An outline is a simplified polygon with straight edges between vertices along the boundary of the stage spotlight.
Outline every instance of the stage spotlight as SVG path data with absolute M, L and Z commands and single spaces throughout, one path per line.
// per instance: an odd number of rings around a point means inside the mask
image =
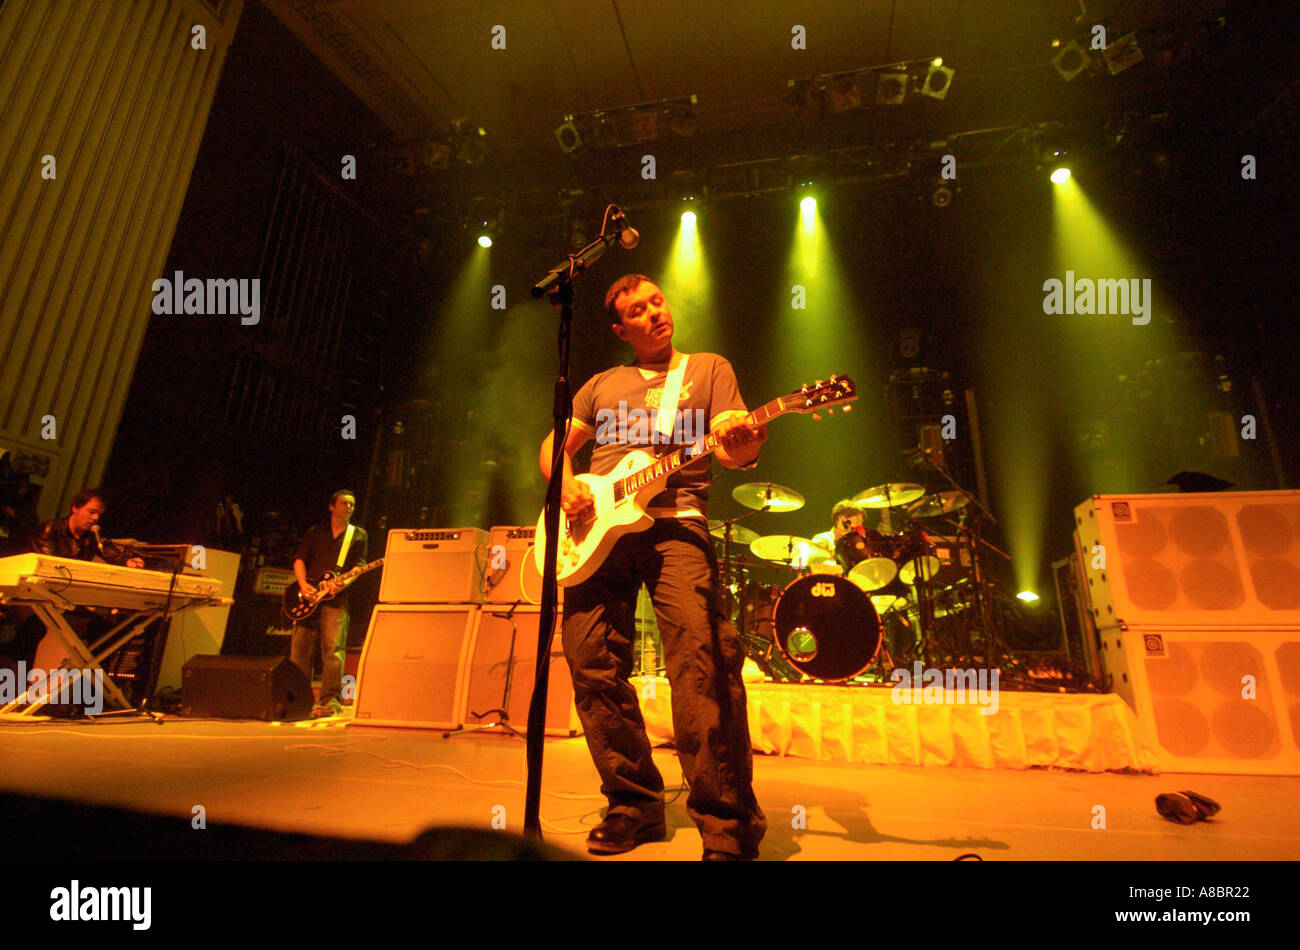
M 1052 64 L 1064 80 L 1068 82 L 1089 67 L 1090 61 L 1087 52 L 1078 42 L 1071 40 L 1052 58 Z
M 486 130 L 467 116 L 453 120 L 450 124 L 449 142 L 453 161 L 467 165 L 476 165 L 481 163 L 487 156 L 486 139 Z
M 697 217 L 694 211 L 687 210 L 682 213 L 681 218 L 681 223 L 684 228 L 691 229 L 695 228 Z
M 878 72 L 875 94 L 875 103 L 882 105 L 901 105 L 906 97 L 908 82 L 908 72 L 904 69 L 894 69 Z
M 929 66 L 920 89 L 921 94 L 938 99 L 944 99 L 949 89 L 952 78 L 955 74 L 955 70 L 942 66 L 942 58 L 936 58 Z
M 499 210 L 492 214 L 477 216 L 473 219 L 478 222 L 475 228 L 476 237 L 478 245 L 483 248 L 490 248 L 501 233 L 503 212 Z
M 571 116 L 565 116 L 565 122 L 555 129 L 554 133 L 561 148 L 567 154 L 571 154 L 581 148 L 583 144 L 582 138 Z
M 948 206 L 952 201 L 954 197 L 954 191 L 947 182 L 942 179 L 932 185 L 930 192 L 930 201 L 933 206 L 942 208 Z
M 1032 591 L 1026 590 L 1020 592 L 1016 595 L 1018 599 L 1027 604 L 1036 604 L 1040 600 L 1039 595 Z
M 816 198 L 812 196 L 804 196 L 800 202 L 800 209 L 802 214 L 806 217 L 814 215 L 816 211 L 817 203 Z
M 1070 151 L 1061 143 L 1054 141 L 1049 144 L 1041 146 L 1039 153 L 1039 168 L 1047 170 L 1051 181 L 1056 184 L 1062 184 L 1069 180 L 1071 173 L 1069 165 Z

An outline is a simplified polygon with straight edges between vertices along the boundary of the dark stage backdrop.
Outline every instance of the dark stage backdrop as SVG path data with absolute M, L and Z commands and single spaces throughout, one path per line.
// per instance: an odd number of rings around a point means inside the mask
M 261 282 L 261 321 L 243 326 L 238 316 L 153 316 L 104 482 L 112 498 L 112 532 L 160 540 L 182 539 L 239 548 L 258 534 L 267 563 L 281 563 L 302 528 L 325 517 L 329 493 L 340 486 L 357 490 L 361 519 L 368 515 L 364 494 L 379 430 L 385 375 L 426 281 L 407 264 L 405 232 L 390 225 L 365 189 L 365 149 L 388 134 L 378 120 L 257 2 L 247 4 L 209 121 L 164 276 L 181 270 L 187 278 L 258 278 Z M 362 161 L 358 182 L 341 178 L 341 159 L 350 153 Z M 244 515 L 243 534 L 233 531 L 232 502 Z M 355 430 L 345 439 L 346 415 L 355 420 Z

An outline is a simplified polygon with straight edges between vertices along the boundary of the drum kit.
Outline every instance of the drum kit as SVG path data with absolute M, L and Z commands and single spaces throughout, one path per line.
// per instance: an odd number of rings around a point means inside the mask
M 785 534 L 761 535 L 738 522 L 760 512 L 787 513 L 802 509 L 806 500 L 796 490 L 767 481 L 736 485 L 731 496 L 749 511 L 734 519 L 709 522 L 710 533 L 720 541 L 720 565 L 725 606 L 740 631 L 748 654 L 772 680 L 794 682 L 811 679 L 837 684 L 860 678 L 885 680 L 891 668 L 931 654 L 926 647 L 936 629 L 936 605 L 972 599 L 961 592 L 964 579 L 947 577 L 945 587 L 935 583 L 944 567 L 940 552 L 953 562 L 952 544 L 941 544 L 943 529 L 979 506 L 968 492 L 959 490 L 931 493 L 913 483 L 888 483 L 867 488 L 848 500 L 851 507 L 874 519 L 880 529 L 847 521 L 832 531 L 811 538 Z

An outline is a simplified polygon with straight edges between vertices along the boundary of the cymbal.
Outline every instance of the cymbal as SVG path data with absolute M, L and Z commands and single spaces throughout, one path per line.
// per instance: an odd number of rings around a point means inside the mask
M 807 563 L 811 561 L 822 561 L 833 560 L 833 553 L 827 549 L 806 538 L 788 535 L 770 535 L 757 538 L 750 545 L 750 550 L 757 556 L 766 560 L 782 563 Z
M 731 529 L 731 540 L 735 543 L 742 545 L 748 545 L 760 537 L 757 532 L 742 525 L 732 524 Z M 726 522 L 719 520 L 711 520 L 708 524 L 711 536 L 721 539 L 725 539 Z
M 751 509 L 784 512 L 798 510 L 804 506 L 805 500 L 801 494 L 787 487 L 768 482 L 743 483 L 733 488 L 732 496 L 740 504 Z
M 950 491 L 930 494 L 909 509 L 909 514 L 915 518 L 925 518 L 949 514 L 969 504 L 972 498 L 965 491 Z
M 925 494 L 924 486 L 912 483 L 888 483 L 866 489 L 851 499 L 851 503 L 857 508 L 885 508 L 901 506 L 921 499 Z

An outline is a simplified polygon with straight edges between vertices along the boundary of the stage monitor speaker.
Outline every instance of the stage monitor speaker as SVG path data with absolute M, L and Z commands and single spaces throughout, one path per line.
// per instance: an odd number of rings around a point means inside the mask
M 1300 629 L 1228 628 L 1113 627 L 1100 631 L 1103 664 L 1112 689 L 1130 704 L 1157 747 L 1162 771 L 1300 775 Z
M 540 613 L 536 606 L 522 606 L 512 610 L 506 606 L 485 607 L 480 611 L 467 679 L 465 723 L 469 726 L 496 721 L 501 717 L 491 715 L 477 716 L 502 707 L 507 711 L 509 725 L 525 734 L 534 682 Z M 582 732 L 574 707 L 572 682 L 568 665 L 560 649 L 557 623 L 552 647 L 547 698 L 546 735 L 575 736 Z M 510 676 L 509 698 L 505 694 L 507 672 Z
M 358 669 L 354 725 L 363 725 L 445 729 L 459 728 L 463 723 L 465 670 L 479 607 L 471 605 L 396 605 L 378 604 L 373 611 Z
M 184 664 L 182 672 L 182 715 L 188 717 L 235 719 L 257 719 L 267 721 L 290 721 L 307 718 L 314 704 L 310 681 L 287 657 L 195 655 Z
M 385 561 L 380 584 L 379 600 L 384 603 L 410 604 L 449 603 L 478 603 L 482 598 L 483 578 L 488 558 L 488 533 L 476 527 L 451 529 L 394 529 L 389 531 L 385 553 Z
M 1076 544 L 1087 580 L 1086 595 L 1098 630 L 1117 626 L 1224 627 L 1266 626 L 1300 628 L 1300 491 L 1273 491 L 1110 496 L 1097 495 L 1075 508 Z

